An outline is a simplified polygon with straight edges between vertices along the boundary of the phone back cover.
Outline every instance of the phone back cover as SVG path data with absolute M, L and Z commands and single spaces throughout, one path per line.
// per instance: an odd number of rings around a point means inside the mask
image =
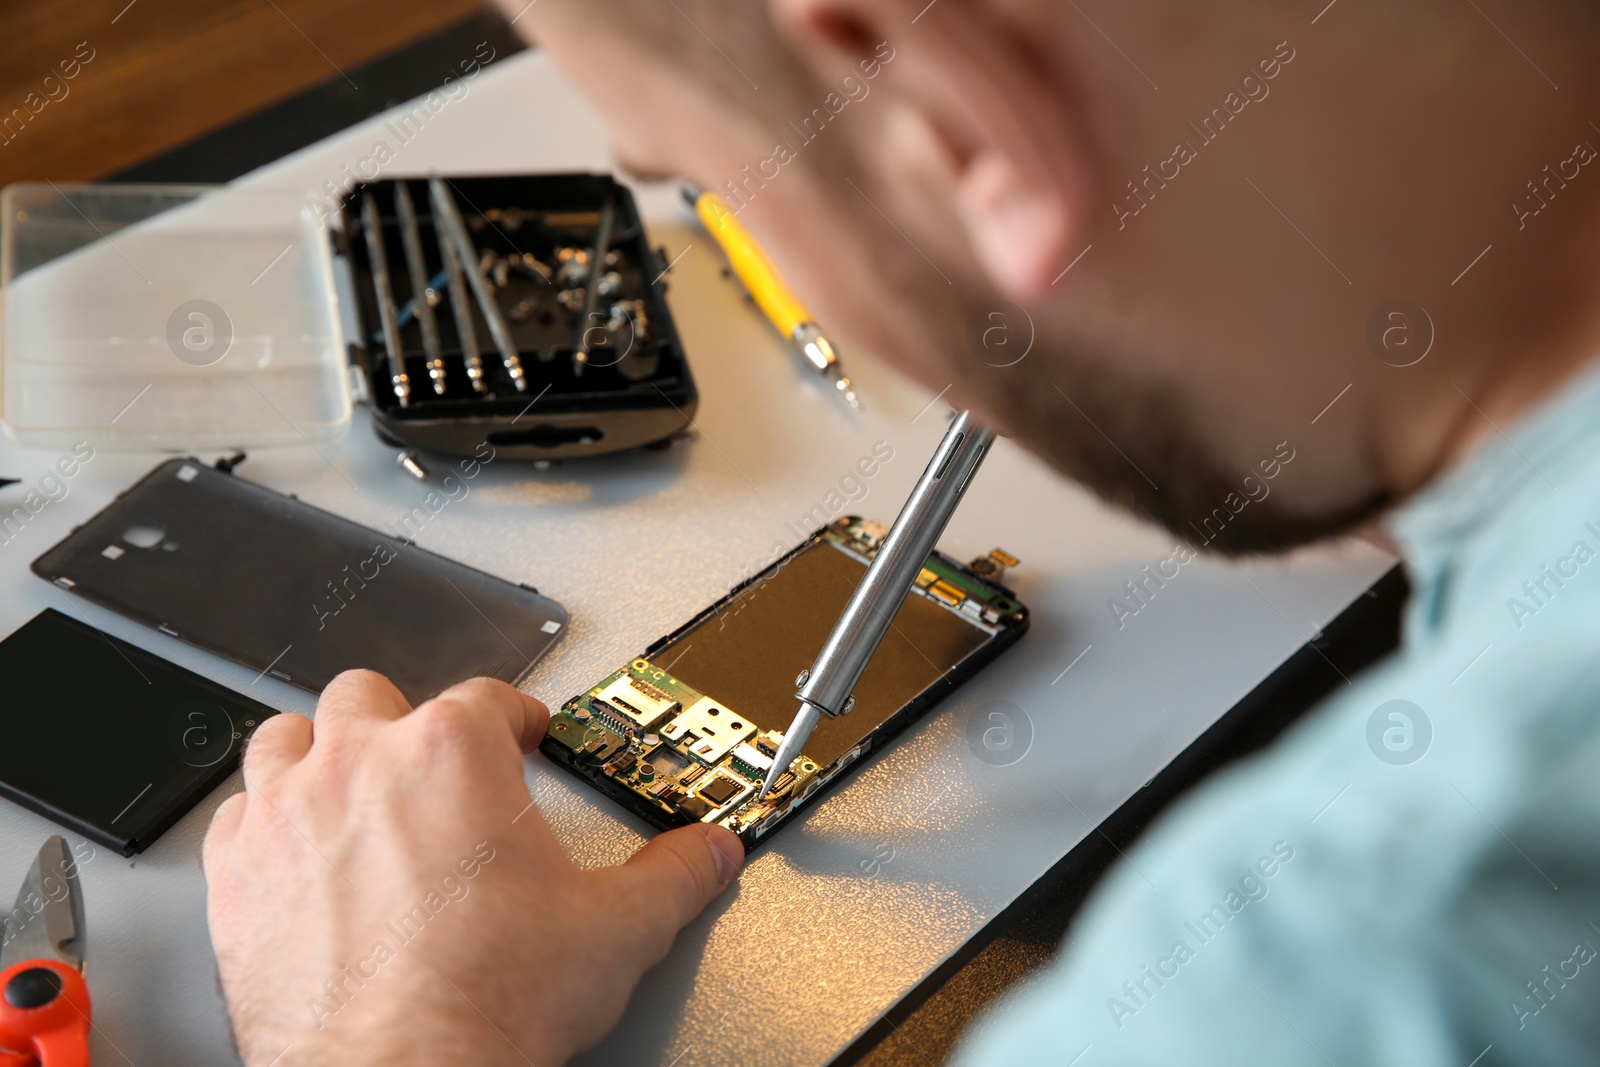
M 516 585 L 189 459 L 165 462 L 31 565 L 35 573 L 104 606 L 256 670 L 317 693 L 342 670 L 367 667 L 388 676 L 413 705 L 468 677 L 485 676 L 513 682 L 554 643 L 569 619 L 563 607 L 526 587 Z

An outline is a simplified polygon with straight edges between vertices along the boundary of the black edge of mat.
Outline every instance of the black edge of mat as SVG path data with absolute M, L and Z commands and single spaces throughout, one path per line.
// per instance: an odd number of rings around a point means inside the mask
M 500 14 L 486 9 L 397 51 L 327 81 L 187 143 L 115 173 L 108 180 L 150 183 L 225 183 L 396 105 L 442 86 L 447 77 L 462 77 L 461 63 L 480 59 L 476 51 L 486 42 L 496 61 L 526 48 Z
M 832 1067 L 926 1067 L 948 1059 L 966 1028 L 1004 992 L 1048 961 L 1068 933 L 1071 921 L 1105 873 L 1158 817 L 1193 788 L 1225 766 L 1264 749 L 1341 684 L 1399 647 L 1401 609 L 1410 589 L 1402 568 L 1396 565 L 1332 621 L 1312 644 L 1304 645 L 1099 826 L 1100 834 L 1091 834 L 902 999 L 833 1061 Z

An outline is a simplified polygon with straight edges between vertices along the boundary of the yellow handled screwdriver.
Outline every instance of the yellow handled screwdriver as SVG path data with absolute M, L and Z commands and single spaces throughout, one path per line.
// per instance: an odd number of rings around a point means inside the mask
M 716 194 L 687 183 L 683 187 L 683 196 L 693 207 L 703 226 L 723 250 L 732 268 L 758 307 L 783 337 L 790 341 L 811 367 L 831 380 L 835 388 L 852 408 L 860 410 L 863 405 L 849 377 L 845 375 L 835 347 L 822 332 L 805 306 L 788 287 L 764 251 L 738 219 L 729 204 Z

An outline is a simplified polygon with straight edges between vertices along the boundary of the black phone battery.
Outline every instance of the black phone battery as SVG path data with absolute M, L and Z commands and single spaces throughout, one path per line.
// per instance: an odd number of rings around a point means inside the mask
M 233 771 L 248 737 L 275 710 L 51 608 L 34 618 L 0 643 L 0 674 L 5 680 L 0 707 L 0 795 L 126 856 L 141 852 Z

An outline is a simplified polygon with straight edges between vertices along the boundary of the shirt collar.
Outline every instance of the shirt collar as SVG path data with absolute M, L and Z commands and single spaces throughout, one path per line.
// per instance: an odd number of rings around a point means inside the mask
M 1499 518 L 1555 491 L 1600 457 L 1600 364 L 1598 360 L 1563 388 L 1509 426 L 1493 428 L 1477 448 L 1395 510 L 1384 521 L 1389 534 L 1400 549 L 1414 590 L 1409 623 L 1436 626 L 1443 612 L 1442 596 L 1448 575 L 1462 548 Z

